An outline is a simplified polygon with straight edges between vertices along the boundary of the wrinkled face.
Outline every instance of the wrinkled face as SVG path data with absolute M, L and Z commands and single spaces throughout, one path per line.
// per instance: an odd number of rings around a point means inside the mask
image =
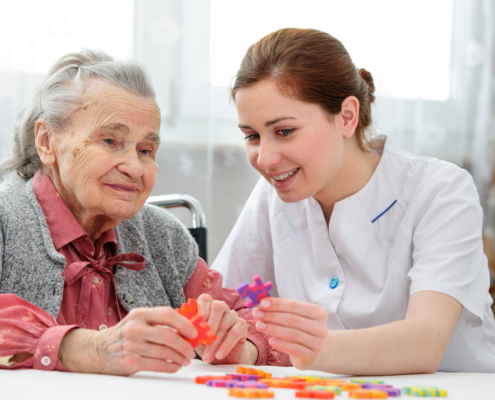
M 245 135 L 246 149 L 249 162 L 276 190 L 282 201 L 293 203 L 311 197 L 317 197 L 320 192 L 328 190 L 340 173 L 344 158 L 345 138 L 337 123 L 318 105 L 303 102 L 281 94 L 273 81 L 261 81 L 250 87 L 239 90 L 236 94 L 236 103 L 239 120 L 239 126 Z
M 66 132 L 55 133 L 53 137 L 56 159 L 52 167 L 52 178 L 59 193 L 76 217 L 83 216 L 88 217 L 102 215 L 118 222 L 132 217 L 140 210 L 155 184 L 157 169 L 156 156 L 159 143 L 160 111 L 155 101 L 135 95 L 102 80 L 94 79 L 87 83 L 87 90 L 83 96 L 83 108 L 77 111 L 73 124 Z

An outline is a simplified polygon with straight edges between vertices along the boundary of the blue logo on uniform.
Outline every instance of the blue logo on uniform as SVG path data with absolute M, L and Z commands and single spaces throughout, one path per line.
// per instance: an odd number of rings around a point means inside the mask
M 331 279 L 329 286 L 332 289 L 336 288 L 338 286 L 339 282 L 339 278 L 335 276 Z

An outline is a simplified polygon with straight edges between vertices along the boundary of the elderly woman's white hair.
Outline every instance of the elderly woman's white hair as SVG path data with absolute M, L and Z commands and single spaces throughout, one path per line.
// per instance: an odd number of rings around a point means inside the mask
M 14 144 L 10 156 L 0 164 L 0 181 L 9 173 L 13 171 L 25 179 L 30 179 L 40 168 L 42 164 L 35 145 L 35 124 L 40 118 L 44 118 L 54 129 L 61 131 L 69 127 L 78 108 L 82 106 L 82 95 L 84 91 L 84 84 L 88 78 L 99 78 L 143 97 L 155 99 L 155 92 L 148 73 L 145 67 L 136 61 L 118 61 L 101 51 L 84 49 L 79 53 L 70 53 L 60 58 L 50 71 L 36 91 L 29 106 L 20 112 L 17 122 L 13 127 Z

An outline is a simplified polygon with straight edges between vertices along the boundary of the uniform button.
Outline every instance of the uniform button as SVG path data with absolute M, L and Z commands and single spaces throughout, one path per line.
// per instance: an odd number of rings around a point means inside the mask
M 129 293 L 125 293 L 123 297 L 125 302 L 128 304 L 133 304 L 135 299 L 133 295 Z
M 104 324 L 102 324 L 99 326 L 99 330 L 102 331 L 106 330 L 107 328 L 108 327 Z
M 335 289 L 338 286 L 339 282 L 339 278 L 335 276 L 331 279 L 329 286 L 331 289 Z
M 99 279 L 96 277 L 94 277 L 93 282 L 93 283 L 98 284 L 99 283 Z
M 48 367 L 51 363 L 51 361 L 50 357 L 46 356 L 45 356 L 41 358 L 41 364 L 46 367 L 47 365 Z

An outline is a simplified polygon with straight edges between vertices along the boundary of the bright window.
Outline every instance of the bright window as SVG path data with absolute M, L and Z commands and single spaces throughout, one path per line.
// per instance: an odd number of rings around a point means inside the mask
M 371 72 L 375 80 L 378 94 L 383 97 L 445 101 L 450 97 L 451 45 L 453 10 L 453 0 L 418 0 L 409 2 L 393 0 L 354 0 L 350 1 L 334 0 L 251 0 L 247 2 L 239 0 L 211 0 L 210 31 L 211 45 L 210 49 L 211 83 L 217 86 L 227 86 L 238 69 L 241 60 L 249 46 L 269 33 L 283 27 L 313 28 L 326 31 L 343 42 L 358 68 L 365 68 Z
M 0 43 L 0 72 L 8 72 L 45 74 L 58 58 L 67 53 L 80 51 L 82 47 L 98 48 L 117 58 L 129 58 L 133 56 L 134 31 L 134 0 L 86 0 L 81 2 L 62 0 L 16 0 L 1 3 L 0 8 L 0 35 L 3 39 Z

